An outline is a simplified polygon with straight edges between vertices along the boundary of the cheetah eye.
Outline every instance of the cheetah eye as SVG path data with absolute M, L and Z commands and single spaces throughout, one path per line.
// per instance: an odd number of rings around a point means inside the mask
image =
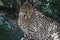
M 27 13 L 26 10 L 25 13 Z

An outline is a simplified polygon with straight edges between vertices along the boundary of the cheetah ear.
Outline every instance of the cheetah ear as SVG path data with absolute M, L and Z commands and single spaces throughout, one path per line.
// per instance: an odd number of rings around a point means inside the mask
M 22 4 L 25 5 L 29 5 L 32 10 L 33 6 L 27 1 L 29 0 L 27 0 Z

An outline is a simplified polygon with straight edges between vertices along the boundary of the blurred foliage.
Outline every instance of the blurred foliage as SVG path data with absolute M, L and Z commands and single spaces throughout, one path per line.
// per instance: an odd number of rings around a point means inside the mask
M 23 33 L 21 29 L 19 28 L 15 28 L 15 26 L 7 19 L 8 18 L 3 15 L 2 16 L 2 12 L 0 12 L 0 40 L 19 40 L 23 37 Z M 15 31 L 13 30 L 16 29 Z
M 3 4 L 1 0 L 0 1 L 0 6 L 3 6 Z
M 12 7 L 10 8 L 18 9 L 19 7 L 19 6 L 16 0 L 1 0 L 5 7 Z

